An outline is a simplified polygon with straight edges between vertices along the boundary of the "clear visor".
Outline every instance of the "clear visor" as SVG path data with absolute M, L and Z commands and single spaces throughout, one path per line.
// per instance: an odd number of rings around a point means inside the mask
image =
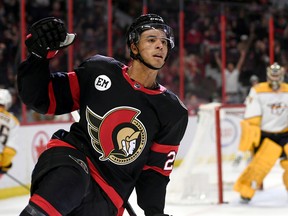
M 164 32 L 166 37 L 160 37 L 167 40 L 169 44 L 171 49 L 175 47 L 173 31 L 171 27 L 165 24 L 151 23 L 143 25 L 142 25 L 134 29 L 136 30 L 133 30 L 139 34 L 139 35 L 143 32 L 150 29 L 158 29 Z

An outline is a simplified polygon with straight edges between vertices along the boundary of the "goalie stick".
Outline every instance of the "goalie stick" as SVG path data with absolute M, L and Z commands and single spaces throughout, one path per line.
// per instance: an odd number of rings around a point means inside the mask
M 129 202 L 129 200 L 125 206 L 126 209 L 130 216 L 137 216 L 136 212 L 134 210 Z M 80 116 L 78 112 L 79 111 L 74 111 L 72 112 L 71 113 L 71 114 L 75 122 L 78 122 L 80 120 Z
M 28 190 L 29 192 L 30 190 L 30 188 L 26 185 L 10 174 L 9 173 L 5 173 L 5 175 L 9 177 L 9 178 L 13 180 L 21 186 Z

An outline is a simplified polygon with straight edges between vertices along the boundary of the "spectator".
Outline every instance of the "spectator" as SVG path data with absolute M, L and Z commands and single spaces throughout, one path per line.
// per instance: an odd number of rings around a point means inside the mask
M 239 77 L 241 70 L 243 64 L 246 56 L 246 52 L 247 51 L 243 50 L 240 53 L 240 57 L 236 65 L 232 62 L 228 62 L 227 64 L 227 68 L 224 69 L 225 77 L 225 81 L 226 99 L 226 103 L 240 103 L 242 102 L 242 98 L 240 92 L 240 88 Z M 220 70 L 221 72 L 222 70 L 222 63 L 218 52 L 215 52 L 215 59 L 217 63 Z
M 253 87 L 259 83 L 259 79 L 256 75 L 252 75 L 250 78 L 250 83 L 252 88 Z

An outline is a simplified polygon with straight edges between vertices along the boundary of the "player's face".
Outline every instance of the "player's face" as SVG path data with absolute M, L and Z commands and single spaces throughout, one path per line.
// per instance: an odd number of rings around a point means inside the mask
M 140 38 L 138 45 L 138 49 L 144 61 L 150 64 L 155 67 L 162 67 L 165 62 L 165 59 L 167 55 L 168 49 L 168 42 L 167 38 L 165 34 L 162 30 L 158 29 L 152 29 L 144 31 L 141 35 Z

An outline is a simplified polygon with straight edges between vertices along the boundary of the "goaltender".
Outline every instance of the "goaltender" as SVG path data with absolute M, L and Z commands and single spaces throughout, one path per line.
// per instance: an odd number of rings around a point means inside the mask
M 279 158 L 281 166 L 284 170 L 283 177 L 283 181 L 288 191 L 288 144 L 288 108 L 288 84 L 284 83 L 284 68 L 277 63 L 275 63 L 267 67 L 267 82 L 260 83 L 252 87 L 246 100 L 246 108 L 243 121 L 241 122 L 242 134 L 241 140 L 239 146 L 239 151 L 250 151 L 253 153 L 253 157 L 250 163 L 235 183 L 234 190 L 240 193 L 243 202 L 249 202 L 254 195 L 256 190 L 260 188 L 264 179 Z

